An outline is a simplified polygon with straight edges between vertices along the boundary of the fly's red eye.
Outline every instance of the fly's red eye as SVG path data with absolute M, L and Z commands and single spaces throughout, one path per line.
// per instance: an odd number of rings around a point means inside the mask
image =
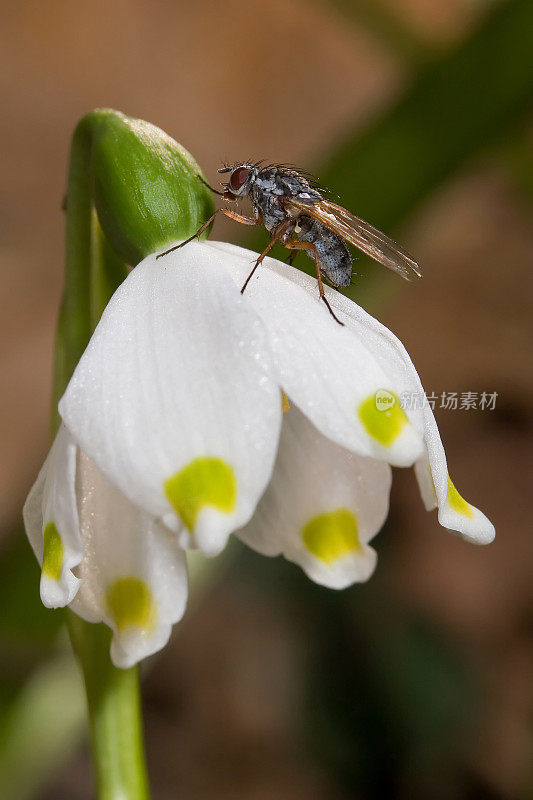
M 233 172 L 230 179 L 230 186 L 233 190 L 237 190 L 241 188 L 246 181 L 248 177 L 250 172 L 249 168 L 245 167 L 240 167 Z

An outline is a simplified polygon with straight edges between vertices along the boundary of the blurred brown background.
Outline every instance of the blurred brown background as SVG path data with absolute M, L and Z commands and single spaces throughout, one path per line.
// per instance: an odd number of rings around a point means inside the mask
M 343 5 L 311 0 L 199 2 L 131 0 L 114 2 L 4 2 L 0 35 L 1 137 L 1 362 L 2 396 L 0 481 L 2 529 L 6 541 L 18 523 L 22 502 L 47 450 L 53 335 L 62 282 L 63 197 L 70 136 L 78 117 L 95 106 L 110 106 L 159 125 L 191 151 L 213 182 L 221 160 L 260 157 L 316 168 L 348 133 L 362 128 L 402 93 L 413 68 L 368 22 L 376 11 L 391 14 L 420 47 L 440 53 L 467 36 L 487 11 L 487 0 L 376 0 L 358 4 L 361 15 L 347 14 Z M 398 235 L 423 262 L 426 277 L 416 285 L 399 286 L 395 276 L 383 276 L 379 301 L 370 308 L 404 341 L 429 392 L 498 391 L 495 411 L 436 411 L 454 481 L 467 498 L 482 508 L 497 526 L 497 541 L 485 549 L 470 547 L 446 532 L 423 510 L 411 472 L 396 471 L 392 500 L 393 527 L 376 540 L 382 573 L 392 606 L 427 617 L 465 652 L 481 688 L 474 735 L 461 744 L 457 760 L 464 779 L 442 796 L 511 798 L 531 796 L 532 641 L 531 402 L 533 387 L 530 356 L 533 243 L 530 209 L 503 146 L 470 161 L 428 199 Z M 245 561 L 198 599 L 146 680 L 147 743 L 155 798 L 335 798 L 376 795 L 342 787 L 300 735 L 303 682 L 309 666 L 302 640 L 302 621 L 291 602 L 242 575 Z M 89 798 L 92 792 L 89 759 L 83 747 L 41 791 L 41 798 Z M 242 228 L 218 223 L 213 235 L 244 243 Z M 392 788 L 387 796 L 410 796 L 409 791 Z M 356 614 L 358 586 L 350 594 Z

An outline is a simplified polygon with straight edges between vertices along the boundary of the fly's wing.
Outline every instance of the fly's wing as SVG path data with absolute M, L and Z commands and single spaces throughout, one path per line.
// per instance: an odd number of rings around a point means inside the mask
M 298 210 L 319 221 L 329 229 L 381 264 L 409 280 L 415 275 L 421 278 L 422 272 L 416 260 L 403 248 L 371 225 L 340 206 L 328 200 L 324 200 L 312 205 L 300 201 L 298 197 L 286 198 L 285 204 L 288 209 Z

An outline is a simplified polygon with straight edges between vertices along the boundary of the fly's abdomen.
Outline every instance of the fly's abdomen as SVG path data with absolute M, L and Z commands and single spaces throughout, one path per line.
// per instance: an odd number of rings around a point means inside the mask
M 348 287 L 351 281 L 353 259 L 344 241 L 320 222 L 302 214 L 297 221 L 296 236 L 299 241 L 313 243 L 316 249 L 321 271 L 327 280 L 335 287 Z M 314 258 L 313 252 L 308 249 L 307 254 L 310 258 Z

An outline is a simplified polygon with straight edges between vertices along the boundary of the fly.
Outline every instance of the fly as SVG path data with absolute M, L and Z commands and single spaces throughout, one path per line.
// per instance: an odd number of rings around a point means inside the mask
M 256 270 L 277 241 L 291 251 L 289 258 L 290 264 L 299 250 L 303 250 L 315 263 L 319 292 L 330 313 L 339 324 L 343 324 L 335 315 L 325 295 L 323 277 L 335 288 L 347 287 L 351 281 L 353 259 L 346 243 L 351 244 L 374 260 L 408 280 L 422 274 L 419 264 L 407 251 L 371 225 L 327 198 L 325 190 L 305 173 L 288 165 L 274 165 L 262 166 L 262 162 L 254 163 L 245 162 L 223 167 L 217 172 L 229 175 L 227 183 L 223 183 L 223 192 L 216 190 L 199 177 L 213 192 L 229 202 L 235 202 L 247 196 L 252 203 L 253 217 L 249 217 L 227 208 L 218 209 L 189 239 L 160 254 L 158 258 L 187 244 L 206 230 L 219 212 L 245 225 L 263 225 L 271 235 L 270 241 L 257 259 L 241 290 L 242 294 Z

